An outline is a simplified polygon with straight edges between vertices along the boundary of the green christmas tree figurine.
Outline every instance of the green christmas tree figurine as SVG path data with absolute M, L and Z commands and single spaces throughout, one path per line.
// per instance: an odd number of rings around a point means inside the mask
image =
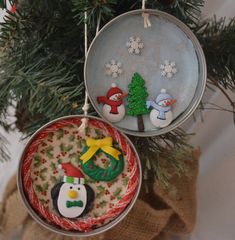
M 142 132 L 144 131 L 144 127 L 143 116 L 141 115 L 147 114 L 150 112 L 147 108 L 146 103 L 146 99 L 148 96 L 147 90 L 145 86 L 145 82 L 141 75 L 138 73 L 134 73 L 132 80 L 128 87 L 129 88 L 128 99 L 127 114 L 130 116 L 137 116 L 138 124 L 138 129 L 141 133 Z

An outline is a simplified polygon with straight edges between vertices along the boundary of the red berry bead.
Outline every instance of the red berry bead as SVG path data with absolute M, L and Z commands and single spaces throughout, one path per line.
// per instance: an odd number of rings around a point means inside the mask
M 109 205 L 110 208 L 114 207 L 114 205 L 115 204 L 111 203 Z
M 127 175 L 124 173 L 122 173 L 122 178 L 125 178 Z
M 101 160 L 103 164 L 106 163 L 107 160 L 105 159 L 101 159 Z

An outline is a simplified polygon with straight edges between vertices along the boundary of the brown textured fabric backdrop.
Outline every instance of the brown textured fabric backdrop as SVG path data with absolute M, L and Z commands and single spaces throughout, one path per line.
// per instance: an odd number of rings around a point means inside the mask
M 86 240 L 167 240 L 170 234 L 186 234 L 191 232 L 195 224 L 196 212 L 196 182 L 198 171 L 198 165 L 199 151 L 195 151 L 191 159 L 184 159 L 189 160 L 190 168 L 192 171 L 190 178 L 185 176 L 181 177 L 174 176 L 172 180 L 177 190 L 177 196 L 173 197 L 166 191 L 156 184 L 152 184 L 152 187 L 147 195 L 142 190 L 142 192 L 134 207 L 124 220 L 112 229 L 105 233 L 91 238 L 86 238 Z M 13 177 L 8 183 L 0 209 L 0 239 L 9 240 L 16 230 L 19 230 L 21 225 L 22 240 L 68 240 L 74 238 L 58 235 L 49 231 L 38 224 L 29 216 L 23 205 L 17 190 L 16 181 L 16 177 Z

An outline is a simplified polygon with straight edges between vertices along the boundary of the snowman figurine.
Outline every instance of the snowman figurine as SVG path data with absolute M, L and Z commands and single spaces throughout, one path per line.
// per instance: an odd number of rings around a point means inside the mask
M 98 95 L 97 100 L 99 104 L 102 103 L 104 104 L 102 110 L 103 115 L 108 121 L 113 122 L 118 122 L 122 120 L 124 118 L 125 114 L 125 108 L 123 100 L 127 95 L 127 93 L 124 93 L 120 88 L 119 89 L 115 83 L 112 83 L 111 87 L 108 91 L 106 95 L 107 96 L 99 96 Z
M 176 99 L 174 99 L 167 93 L 165 89 L 161 89 L 161 92 L 157 97 L 155 101 L 147 101 L 146 104 L 148 108 L 152 108 L 151 112 L 150 113 L 150 120 L 152 124 L 156 127 L 161 128 L 163 128 L 167 126 L 171 123 L 173 119 L 173 115 L 171 110 L 171 106 L 176 103 Z
M 51 191 L 51 195 L 53 202 L 54 209 L 62 216 L 68 218 L 76 218 L 81 217 L 88 213 L 92 207 L 95 196 L 93 189 L 89 186 L 84 183 L 84 176 L 79 169 L 75 167 L 70 163 L 63 163 L 59 165 L 64 171 L 65 175 L 62 182 L 59 183 L 54 186 Z

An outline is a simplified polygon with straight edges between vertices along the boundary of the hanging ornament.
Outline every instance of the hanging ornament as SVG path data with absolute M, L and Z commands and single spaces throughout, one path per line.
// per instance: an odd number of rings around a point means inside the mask
M 99 115 L 112 123 L 122 131 L 128 134 L 140 136 L 153 136 L 163 134 L 172 130 L 184 122 L 194 111 L 198 105 L 204 92 L 206 80 L 206 68 L 205 59 L 200 45 L 192 31 L 179 20 L 172 16 L 164 12 L 145 8 L 145 0 L 142 0 L 142 9 L 129 12 L 121 15 L 117 17 L 104 26 L 102 30 L 98 33 L 91 45 L 86 59 L 84 71 L 86 88 L 93 106 Z M 128 97 L 122 101 L 123 106 L 126 110 L 126 114 L 119 118 L 111 118 L 115 115 L 110 115 L 110 110 L 104 112 L 104 107 L 109 101 L 105 98 L 96 96 L 104 96 L 104 88 L 110 87 L 110 77 L 104 77 L 104 67 L 108 59 L 114 58 L 118 59 L 113 62 L 113 71 L 110 70 L 112 64 L 108 62 L 108 76 L 116 78 L 118 69 L 117 62 L 120 62 L 125 67 L 118 79 L 118 87 L 124 92 L 128 92 Z M 162 120 L 154 125 L 151 113 L 155 112 L 152 106 L 147 108 L 146 102 L 150 99 L 156 99 L 156 94 L 165 88 L 177 100 L 177 104 L 171 105 L 172 119 L 163 124 Z M 144 81 L 131 79 L 137 77 L 137 73 Z M 112 112 L 115 107 L 109 107 Z M 173 61 L 177 58 L 177 62 Z
M 107 123 L 100 119 L 88 116 L 71 116 L 58 119 L 46 125 L 33 135 L 27 145 L 21 158 L 19 170 L 19 187 L 20 193 L 30 213 L 42 224 L 48 228 L 56 229 L 61 233 L 65 231 L 70 234 L 78 236 L 84 234 L 91 235 L 98 232 L 115 225 L 117 221 L 112 221 L 118 217 L 122 219 L 130 209 L 135 201 L 139 191 L 141 182 L 141 168 L 139 159 L 134 147 L 127 137 Z M 83 119 L 87 119 L 85 131 L 85 135 L 78 131 Z

